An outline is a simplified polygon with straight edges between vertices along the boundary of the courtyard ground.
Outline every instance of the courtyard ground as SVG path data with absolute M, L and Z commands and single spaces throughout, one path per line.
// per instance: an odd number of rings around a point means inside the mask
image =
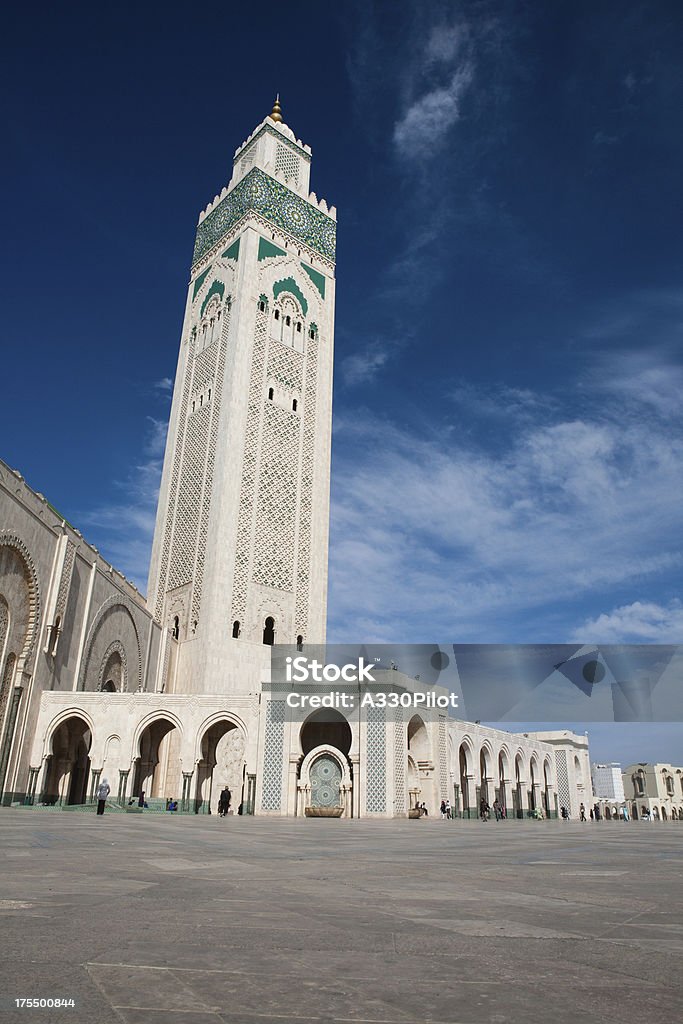
M 0 810 L 1 889 L 0 894 L 0 1019 L 81 1024 L 292 1024 L 296 1022 L 447 1022 L 451 1024 L 547 1024 L 604 1022 L 670 1024 L 683 1020 L 683 877 L 681 870 L 683 823 L 616 823 L 293 820 L 109 814 L 99 819 L 88 813 Z M 14 1009 L 15 998 L 73 998 L 75 1009 Z

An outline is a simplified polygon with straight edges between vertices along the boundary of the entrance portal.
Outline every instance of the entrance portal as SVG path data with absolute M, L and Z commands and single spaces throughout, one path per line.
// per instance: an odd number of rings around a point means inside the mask
M 86 791 L 90 767 L 89 752 L 92 738 L 88 724 L 80 717 L 75 716 L 66 720 L 56 729 L 52 739 L 52 754 L 43 795 L 43 803 L 84 804 L 86 799 Z
M 131 796 L 138 797 L 144 792 L 146 798 L 171 797 L 178 799 L 180 792 L 180 761 L 179 757 L 180 737 L 173 722 L 166 719 L 158 719 L 150 724 L 142 733 L 139 744 L 139 753 Z

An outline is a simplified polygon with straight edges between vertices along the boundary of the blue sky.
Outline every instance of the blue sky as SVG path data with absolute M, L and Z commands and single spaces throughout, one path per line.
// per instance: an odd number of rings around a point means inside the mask
M 337 641 L 464 642 L 680 642 L 683 636 L 681 569 L 683 258 L 680 183 L 683 178 L 683 8 L 677 3 L 370 3 L 311 3 L 189 6 L 169 4 L 12 8 L 6 15 L 1 73 L 12 102 L 5 121 L 6 158 L 0 168 L 4 203 L 3 346 L 6 385 L 0 410 L 1 455 L 127 574 L 144 587 L 157 486 L 197 213 L 229 179 L 232 153 L 267 112 L 279 89 L 286 121 L 313 149 L 312 187 L 339 210 L 337 315 L 329 613 L 329 638 Z

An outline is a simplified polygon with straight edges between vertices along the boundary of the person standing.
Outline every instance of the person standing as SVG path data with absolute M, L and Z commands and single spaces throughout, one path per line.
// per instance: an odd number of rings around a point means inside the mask
M 103 778 L 97 790 L 96 796 L 98 801 L 97 806 L 97 815 L 103 815 L 107 798 L 110 792 L 110 787 L 107 779 Z
M 501 805 L 497 797 L 494 801 L 493 808 L 496 820 L 498 822 L 501 818 Z
M 482 821 L 489 821 L 490 807 L 483 796 L 480 801 L 480 816 Z
M 446 800 L 445 809 L 445 816 L 448 821 L 452 818 L 452 810 L 450 800 Z
M 445 819 L 446 815 L 446 804 L 445 800 L 442 799 L 440 806 L 440 811 L 442 820 Z
M 586 822 L 585 806 L 583 802 L 580 805 L 580 821 L 582 822 Z

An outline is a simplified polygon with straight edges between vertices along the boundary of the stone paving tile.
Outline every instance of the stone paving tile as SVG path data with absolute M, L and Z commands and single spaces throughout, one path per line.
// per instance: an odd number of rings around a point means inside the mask
M 187 984 L 182 976 L 178 976 L 168 969 L 137 966 L 112 966 L 89 963 L 88 972 L 113 1007 L 131 1006 L 142 1009 L 161 1009 L 169 1011 L 192 1011 L 213 1009 L 211 1005 L 192 987 Z
M 587 828 L 575 824 L 510 822 L 497 831 L 476 823 L 356 822 L 318 822 L 236 818 L 225 829 L 210 819 L 108 815 L 99 823 L 84 815 L 0 811 L 0 853 L 27 854 L 2 859 L 0 917 L 6 981 L 42 980 L 49 989 L 67 980 L 80 990 L 81 1008 L 67 1018 L 75 1024 L 168 1024 L 248 1024 L 361 1021 L 401 1024 L 642 1024 L 643 1019 L 665 1024 L 683 1019 L 683 984 L 679 967 L 682 928 L 677 911 L 683 892 L 679 863 L 683 826 Z M 21 1011 L 25 1024 L 47 1018 Z

